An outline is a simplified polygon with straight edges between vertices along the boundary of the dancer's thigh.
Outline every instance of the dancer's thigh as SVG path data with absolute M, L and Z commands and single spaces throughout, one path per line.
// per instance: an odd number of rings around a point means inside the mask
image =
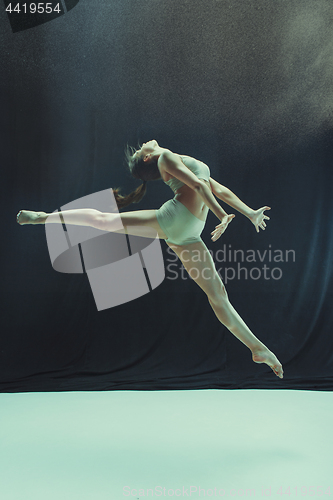
M 167 237 L 158 222 L 155 214 L 155 210 L 140 210 L 138 211 L 132 211 L 120 213 L 121 220 L 123 225 L 125 229 L 116 231 L 136 236 L 151 237 L 157 237 L 161 239 L 166 239 Z
M 224 285 L 216 270 L 215 264 L 211 255 L 203 241 L 201 241 L 186 245 L 176 245 L 166 242 L 179 258 L 192 279 L 202 288 L 209 298 L 213 300 L 222 293 L 226 294 Z

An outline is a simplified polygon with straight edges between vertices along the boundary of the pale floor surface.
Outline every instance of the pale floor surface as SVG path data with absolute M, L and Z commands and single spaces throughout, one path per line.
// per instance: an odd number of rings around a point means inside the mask
M 0 500 L 108 500 L 130 498 L 179 498 L 268 497 L 281 500 L 313 497 L 328 500 L 333 493 L 333 442 L 332 438 L 333 394 L 329 392 L 278 390 L 205 390 L 201 391 L 137 391 L 34 393 L 0 394 Z

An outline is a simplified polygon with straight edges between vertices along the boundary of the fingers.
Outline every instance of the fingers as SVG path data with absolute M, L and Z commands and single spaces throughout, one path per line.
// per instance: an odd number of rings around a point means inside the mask
M 217 231 L 221 229 L 222 228 L 224 228 L 225 229 L 229 223 L 230 223 L 231 219 L 224 222 L 219 223 L 221 224 L 216 225 L 214 230 L 210 233 L 212 234 Z M 234 217 L 233 215 L 232 219 Z
M 210 235 L 213 235 L 213 237 L 218 236 L 219 236 L 225 231 L 226 227 L 223 228 L 223 227 L 216 229 L 210 233 L 212 234 Z
M 212 239 L 211 237 L 212 241 L 216 241 L 223 233 L 225 231 L 223 231 L 219 233 L 215 233 L 212 237 Z
M 224 227 L 220 227 L 212 232 L 211 231 L 211 235 L 213 235 L 211 239 L 213 240 L 211 241 L 216 241 L 224 232 L 226 228 L 226 226 Z
M 262 228 L 260 229 L 265 230 L 266 226 L 265 222 L 262 221 L 262 222 L 255 225 L 256 231 L 259 232 L 259 228 Z
M 255 226 L 257 232 L 260 232 L 259 228 L 263 229 L 264 231 L 267 226 L 265 220 L 270 220 L 270 217 L 267 216 L 262 213 L 266 210 L 270 210 L 272 208 L 268 206 L 265 206 L 257 210 L 257 214 L 256 221 L 254 220 L 253 222 Z
M 271 207 L 265 206 L 263 207 L 262 207 L 259 209 L 257 210 L 263 212 L 267 210 L 271 210 Z
M 225 231 L 228 225 L 235 216 L 235 214 L 231 214 L 226 216 L 222 219 L 224 221 L 222 222 L 216 226 L 215 225 L 215 229 L 211 232 L 212 237 L 212 241 L 216 241 Z

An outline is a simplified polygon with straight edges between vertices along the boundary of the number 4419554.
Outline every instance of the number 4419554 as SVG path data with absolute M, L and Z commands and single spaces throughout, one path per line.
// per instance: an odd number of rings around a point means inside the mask
M 59 2 L 53 9 L 52 3 L 48 2 L 49 3 L 30 3 L 28 6 L 27 3 L 22 4 L 18 3 L 13 5 L 16 7 L 12 7 L 12 2 L 6 7 L 6 11 L 10 13 L 32 13 L 30 14 L 40 13 L 38 14 L 55 12 L 59 13 L 63 11 L 62 10 Z
M 330 487 L 329 487 L 325 489 L 321 487 L 314 488 L 316 487 L 313 486 L 296 488 L 298 487 L 291 488 L 290 486 L 284 490 L 281 486 L 277 491 L 277 494 L 282 496 L 285 495 L 292 495 L 293 493 L 293 489 L 297 496 L 298 492 L 301 496 L 321 496 L 326 495 L 330 496 L 331 494 Z

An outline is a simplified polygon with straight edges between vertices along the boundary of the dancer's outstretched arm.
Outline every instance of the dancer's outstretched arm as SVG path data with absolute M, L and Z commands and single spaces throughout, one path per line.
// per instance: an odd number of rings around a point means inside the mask
M 210 176 L 210 183 L 212 190 L 216 197 L 220 199 L 244 215 L 249 218 L 253 214 L 254 210 L 252 209 L 243 202 L 228 188 L 224 186 L 215 180 Z
M 259 228 L 265 230 L 266 225 L 265 220 L 269 220 L 269 216 L 264 215 L 263 211 L 270 210 L 270 207 L 266 206 L 260 208 L 256 210 L 254 210 L 248 206 L 242 201 L 228 188 L 222 185 L 212 178 L 210 178 L 210 183 L 212 191 L 215 195 L 218 198 L 247 217 L 253 223 L 255 227 L 257 232 L 259 232 Z

